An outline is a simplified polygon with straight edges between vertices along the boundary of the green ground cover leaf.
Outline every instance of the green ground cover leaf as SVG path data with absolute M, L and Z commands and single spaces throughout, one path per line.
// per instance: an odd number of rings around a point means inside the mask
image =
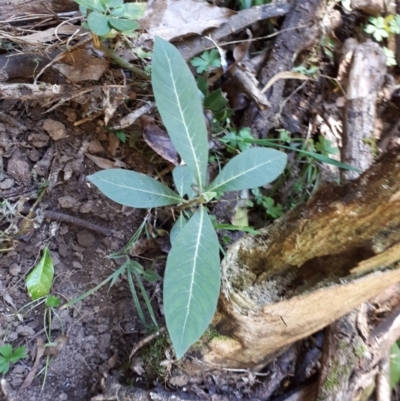
M 88 24 L 91 31 L 95 34 L 99 36 L 103 36 L 109 33 L 111 29 L 108 16 L 105 15 L 97 11 L 92 11 L 89 15 L 87 19 Z
M 108 21 L 111 26 L 117 30 L 122 32 L 131 31 L 132 31 L 139 28 L 140 26 L 138 22 L 134 20 L 122 19 L 120 18 L 108 17 Z
M 88 180 L 98 187 L 98 189 L 115 202 L 128 206 L 138 208 L 146 208 L 164 206 L 173 204 L 177 204 L 184 201 L 179 195 L 163 184 L 156 180 L 143 174 L 123 169 L 111 169 L 100 171 L 87 177 Z
M 42 257 L 39 262 L 33 270 L 27 275 L 26 280 L 26 285 L 28 292 L 29 296 L 34 300 L 46 295 L 49 293 L 53 282 L 54 272 L 54 267 L 53 262 L 49 253 L 48 247 L 44 248 Z
M 208 157 L 207 131 L 198 90 L 195 80 L 189 68 L 178 50 L 171 44 L 156 36 L 155 41 L 152 64 L 152 84 L 157 106 L 164 124 L 176 149 L 193 174 L 201 192 L 205 185 Z
M 167 328 L 170 336 L 178 359 L 182 357 L 189 347 L 200 338 L 211 321 L 216 308 L 220 287 L 220 267 L 218 238 L 207 213 L 203 206 L 200 207 L 183 228 L 175 240 L 168 256 L 164 280 L 164 306 Z
M 232 158 L 224 167 L 216 178 L 206 190 L 209 191 L 222 192 L 256 188 L 264 185 L 276 179 L 281 174 L 285 167 L 287 162 L 287 155 L 282 152 L 273 149 L 263 148 L 251 148 Z

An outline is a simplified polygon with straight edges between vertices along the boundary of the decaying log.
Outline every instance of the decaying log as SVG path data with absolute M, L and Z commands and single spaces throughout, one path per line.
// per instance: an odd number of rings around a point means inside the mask
M 348 74 L 346 93 L 346 105 L 344 110 L 343 127 L 344 125 L 343 135 L 342 162 L 349 164 L 357 168 L 362 172 L 366 170 L 371 166 L 373 159 L 373 153 L 371 145 L 366 139 L 373 140 L 373 136 L 375 120 L 377 95 L 382 86 L 386 70 L 386 59 L 381 48 L 374 43 L 368 42 L 355 46 L 351 60 L 350 70 Z M 366 348 L 356 326 L 357 316 L 362 315 L 362 311 L 353 310 L 353 311 L 339 319 L 326 329 L 326 338 L 324 346 L 318 388 L 318 398 L 322 401 L 353 401 L 353 394 L 350 390 L 350 379 L 359 359 L 358 350 Z M 359 176 L 356 171 L 342 171 L 342 182 L 347 182 Z
M 32 19 L 36 13 L 42 15 L 47 12 L 48 14 L 65 12 L 77 10 L 79 5 L 72 0 L 43 0 L 39 1 L 35 0 L 12 0 L 8 1 L 0 1 L 0 8 L 1 22 L 11 20 L 16 20 L 20 17 L 26 15 L 26 17 Z
M 358 168 L 363 172 L 371 165 L 373 158 L 372 143 L 374 143 L 374 127 L 376 111 L 376 104 L 377 94 L 383 83 L 386 71 L 386 58 L 381 47 L 377 43 L 367 42 L 356 46 L 354 51 L 353 60 L 348 81 L 346 97 L 345 114 L 343 124 L 343 136 L 342 161 Z M 358 177 L 359 173 L 352 171 L 342 170 L 342 177 L 346 180 L 350 180 Z
M 398 211 L 400 200 L 400 161 L 399 150 L 395 149 L 383 157 L 357 180 L 342 187 L 330 185 L 323 188 L 303 207 L 298 207 L 254 237 L 245 237 L 232 246 L 222 264 L 222 289 L 218 309 L 213 323 L 222 336 L 214 339 L 204 346 L 203 357 L 208 364 L 227 367 L 259 368 L 265 365 L 278 350 L 325 327 L 400 279 L 400 271 L 397 267 L 399 259 L 396 244 L 400 242 L 400 215 Z M 371 260 L 368 271 L 355 275 L 350 270 L 367 259 Z M 388 255 L 387 264 L 385 260 L 386 251 Z M 372 257 L 379 253 L 381 258 Z
M 355 365 L 362 352 L 366 348 L 358 334 L 356 324 L 357 320 L 358 310 L 355 309 L 329 326 L 325 332 L 325 339 L 318 386 L 318 399 L 322 400 L 341 401 L 353 401 L 353 394 L 349 391 L 350 379 Z

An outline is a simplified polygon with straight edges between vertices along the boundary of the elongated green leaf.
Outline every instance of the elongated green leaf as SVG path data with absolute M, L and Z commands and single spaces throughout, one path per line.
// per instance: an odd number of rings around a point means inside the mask
M 287 156 L 282 152 L 273 149 L 263 148 L 251 148 L 234 157 L 229 161 L 216 178 L 210 185 L 207 191 L 214 191 L 219 192 L 232 191 L 255 188 L 266 184 L 277 178 L 283 171 L 287 162 Z
M 87 177 L 88 180 L 98 187 L 101 192 L 114 201 L 123 205 L 138 208 L 146 208 L 163 206 L 180 203 L 184 200 L 176 193 L 163 184 L 152 178 L 140 173 L 121 169 L 110 169 L 101 171 Z
M 197 194 L 191 186 L 195 184 L 195 180 L 191 171 L 187 166 L 178 165 L 174 169 L 172 174 L 173 174 L 174 183 L 177 190 L 181 197 L 188 195 L 189 199 L 193 198 Z
M 157 106 L 165 126 L 176 149 L 193 174 L 201 192 L 205 185 L 208 155 L 207 131 L 198 90 L 195 80 L 189 68 L 179 52 L 173 45 L 156 36 L 154 48 L 152 66 L 152 84 Z
M 54 266 L 48 248 L 44 248 L 42 257 L 36 267 L 27 275 L 26 280 L 26 285 L 28 292 L 29 296 L 34 300 L 46 295 L 49 293 L 53 282 L 54 272 Z
M 187 222 L 187 219 L 181 214 L 173 226 L 170 232 L 170 241 L 172 245 L 178 236 Z
M 167 328 L 170 336 L 178 359 L 182 357 L 189 347 L 199 339 L 211 321 L 216 308 L 220 286 L 220 267 L 218 238 L 207 213 L 202 205 L 184 227 L 174 242 L 168 257 L 164 280 L 164 306 Z

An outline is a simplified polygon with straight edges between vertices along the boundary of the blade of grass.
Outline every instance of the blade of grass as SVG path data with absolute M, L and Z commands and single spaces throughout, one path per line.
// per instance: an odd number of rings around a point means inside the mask
M 138 312 L 139 317 L 143 325 L 146 327 L 147 325 L 145 317 L 139 301 L 135 287 L 132 276 L 133 273 L 129 270 L 127 274 L 128 278 L 129 286 L 131 291 L 135 306 Z
M 159 327 L 155 317 L 153 309 L 149 298 L 145 289 L 142 281 L 140 276 L 136 274 L 135 275 L 139 286 L 144 300 L 145 302 L 150 315 L 151 319 L 158 330 L 158 326 Z

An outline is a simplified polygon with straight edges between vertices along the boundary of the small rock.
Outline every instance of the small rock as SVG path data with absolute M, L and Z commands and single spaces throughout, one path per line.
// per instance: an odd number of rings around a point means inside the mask
M 66 257 L 68 254 L 68 246 L 64 244 L 60 243 L 62 244 L 59 244 L 58 249 L 59 254 L 63 257 Z
M 83 230 L 85 231 L 80 231 L 77 235 L 77 240 L 79 245 L 83 247 L 89 247 L 95 242 L 95 238 L 92 234 L 87 231 Z
M 40 148 L 44 147 L 48 145 L 50 140 L 49 136 L 43 133 L 38 133 L 40 134 L 31 134 L 28 136 L 28 140 L 33 143 L 32 144 L 32 145 L 38 148 Z
M 89 153 L 93 154 L 97 153 L 104 152 L 104 149 L 99 140 L 95 139 L 91 141 L 90 141 L 87 149 Z
M 13 153 L 8 163 L 7 170 L 7 174 L 18 182 L 22 182 L 26 185 L 30 185 L 31 179 L 31 174 L 30 167 L 28 163 L 22 159 L 21 151 L 18 149 L 13 152 Z
M 67 133 L 65 125 L 58 121 L 51 119 L 45 119 L 43 125 L 43 129 L 49 134 L 51 138 L 55 141 L 65 138 L 67 135 Z
M 74 122 L 78 119 L 77 118 L 76 110 L 72 108 L 67 108 L 64 110 L 64 114 L 67 116 L 67 120 L 70 122 Z
M 64 401 L 68 400 L 68 396 L 67 394 L 62 392 L 62 393 L 59 394 L 58 398 L 60 401 Z
M 35 333 L 35 332 L 30 326 L 24 325 L 19 325 L 16 329 L 16 331 L 20 336 L 27 337 L 33 336 Z
M 79 211 L 82 213 L 88 213 L 92 210 L 94 205 L 94 201 L 93 200 L 89 200 L 80 207 Z
M 21 266 L 14 262 L 9 268 L 9 272 L 12 276 L 16 276 L 20 273 L 21 269 Z
M 77 207 L 78 203 L 78 202 L 74 197 L 70 196 L 63 196 L 58 199 L 58 202 L 61 208 L 70 209 Z
M 178 375 L 180 376 L 175 376 L 170 378 L 169 381 L 170 384 L 177 387 L 182 387 L 188 384 L 189 380 L 189 377 L 186 375 Z
M 14 180 L 10 178 L 6 179 L 0 183 L 0 189 L 2 190 L 6 190 L 12 188 L 14 184 Z
M 36 162 L 39 160 L 40 156 L 40 154 L 38 150 L 37 149 L 33 149 L 29 151 L 28 156 L 28 157 L 31 161 Z
M 77 261 L 73 261 L 73 263 L 72 264 L 74 268 L 79 269 L 83 269 L 83 265 L 81 263 Z

